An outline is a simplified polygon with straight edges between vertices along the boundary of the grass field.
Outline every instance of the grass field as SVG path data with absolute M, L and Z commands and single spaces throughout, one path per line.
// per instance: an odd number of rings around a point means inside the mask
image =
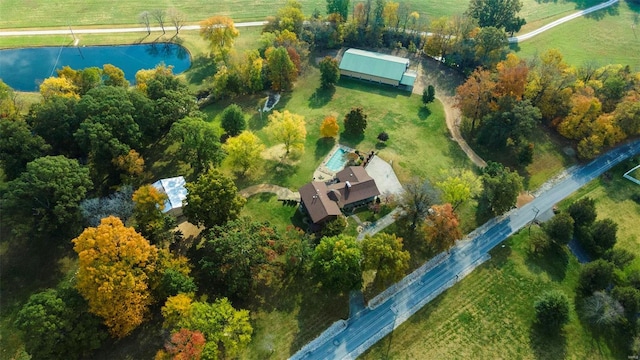
M 365 359 L 565 359 L 607 359 L 613 357 L 605 342 L 593 338 L 582 326 L 572 305 L 569 323 L 560 337 L 549 337 L 533 328 L 534 315 L 533 304 L 542 292 L 554 289 L 560 290 L 567 294 L 572 304 L 580 265 L 565 248 L 544 257 L 533 257 L 528 254 L 528 231 L 522 231 L 505 242 L 506 247 L 493 250 L 491 259 L 463 280 L 428 304 L 391 334 L 381 340 L 360 358 Z
M 559 26 L 522 43 L 514 46 L 519 56 L 527 58 L 551 48 L 559 49 L 568 63 L 578 66 L 588 61 L 594 61 L 600 65 L 611 64 L 618 64 L 629 65 L 633 71 L 640 71 L 640 21 L 638 17 L 640 13 L 640 5 L 633 6 L 624 0 L 610 10 L 604 10 L 594 13 L 593 16 L 579 18 Z

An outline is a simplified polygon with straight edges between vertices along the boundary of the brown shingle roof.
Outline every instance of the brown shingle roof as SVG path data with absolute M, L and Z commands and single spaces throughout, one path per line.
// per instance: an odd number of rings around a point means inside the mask
M 313 181 L 301 187 L 299 191 L 302 200 L 313 222 L 316 223 L 322 222 L 331 216 L 337 216 L 341 214 L 341 210 L 336 202 L 331 200 L 328 196 L 329 190 L 324 182 Z
M 372 179 L 368 174 L 364 168 L 360 166 L 350 166 L 345 168 L 336 174 L 336 178 L 343 183 L 349 181 L 350 183 L 361 182 Z
M 338 204 L 341 208 L 348 205 L 379 195 L 380 193 L 373 179 L 371 178 L 361 182 L 354 182 L 348 181 L 349 185 L 348 187 L 347 182 L 341 182 L 329 185 L 329 190 L 338 190 L 341 196 Z

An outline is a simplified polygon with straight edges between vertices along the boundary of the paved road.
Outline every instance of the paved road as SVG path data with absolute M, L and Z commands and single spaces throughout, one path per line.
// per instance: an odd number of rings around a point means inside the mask
M 528 204 L 491 221 L 475 231 L 478 235 L 469 240 L 457 244 L 446 259 L 413 282 L 397 292 L 387 300 L 373 309 L 367 308 L 349 319 L 346 328 L 323 338 L 318 342 L 313 342 L 294 355 L 291 359 L 354 359 L 376 342 L 394 329 L 432 299 L 469 273 L 488 258 L 488 252 L 505 239 L 535 219 L 537 215 L 552 208 L 555 204 L 618 163 L 632 156 L 640 153 L 640 139 L 613 150 L 586 165 L 574 168 L 563 178 Z
M 585 15 L 605 8 L 615 4 L 620 0 L 610 0 L 608 1 L 591 7 L 564 17 L 552 22 L 537 29 L 528 33 L 520 35 L 515 37 L 511 37 L 508 39 L 509 43 L 516 43 L 524 41 L 529 39 L 539 34 L 557 26 L 564 23 Z

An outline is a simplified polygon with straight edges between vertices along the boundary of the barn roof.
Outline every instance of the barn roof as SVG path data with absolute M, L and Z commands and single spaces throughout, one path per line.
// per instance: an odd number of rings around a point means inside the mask
M 340 69 L 355 72 L 362 73 L 397 81 L 401 80 L 409 65 L 409 60 L 405 58 L 357 49 L 350 48 L 343 55 L 339 67 Z

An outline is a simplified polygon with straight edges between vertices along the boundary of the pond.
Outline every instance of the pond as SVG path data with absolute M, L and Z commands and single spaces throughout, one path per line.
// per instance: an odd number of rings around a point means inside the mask
M 56 75 L 56 71 L 64 66 L 69 66 L 73 69 L 83 69 L 89 67 L 101 67 L 105 64 L 111 64 L 123 70 L 126 78 L 131 84 L 135 84 L 135 75 L 138 70 L 155 68 L 159 64 L 172 65 L 174 74 L 178 74 L 188 69 L 192 63 L 187 49 L 177 44 L 169 43 L 154 43 L 152 44 L 122 45 L 114 46 L 40 47 L 0 50 L 0 78 L 8 85 L 18 91 L 38 91 L 39 84 L 45 79 Z

